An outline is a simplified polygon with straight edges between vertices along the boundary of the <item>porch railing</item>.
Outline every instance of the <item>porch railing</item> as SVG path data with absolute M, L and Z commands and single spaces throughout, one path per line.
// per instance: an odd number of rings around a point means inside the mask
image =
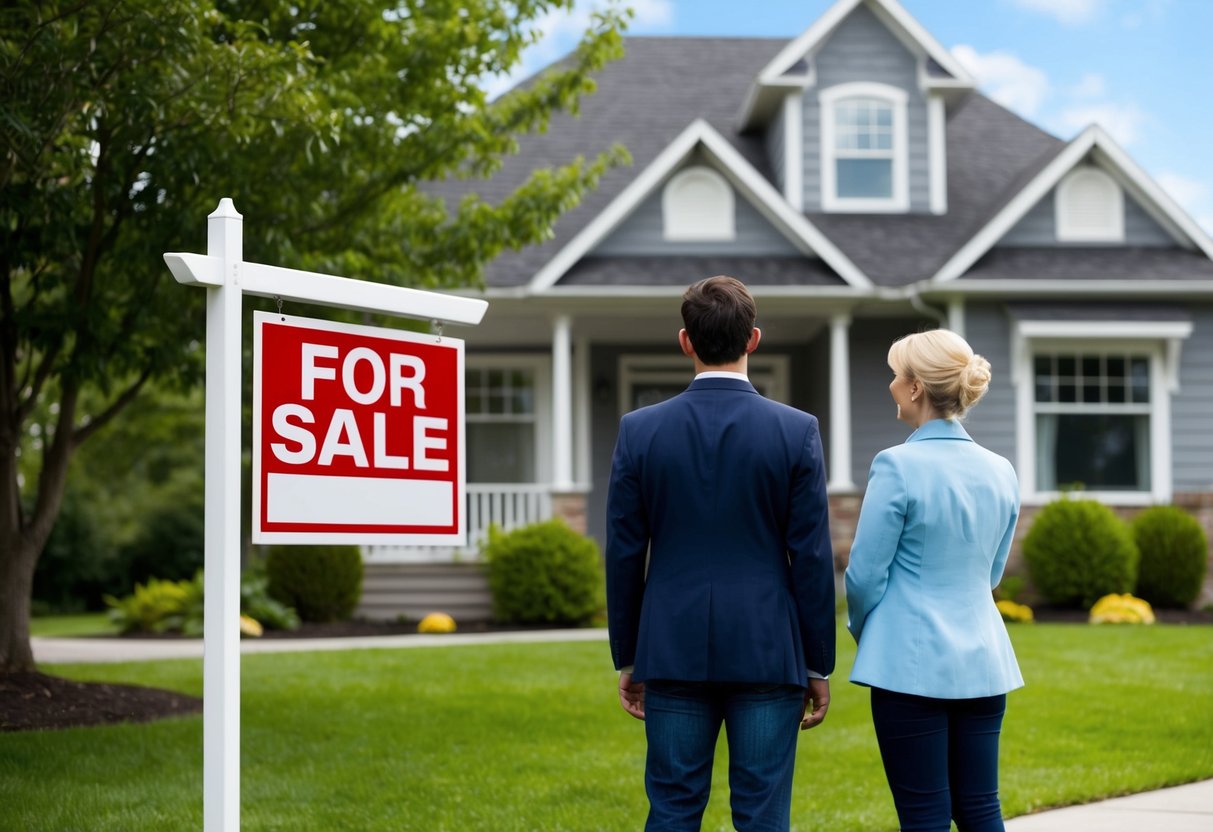
M 480 546 L 486 537 L 489 526 L 493 523 L 505 531 L 552 518 L 551 486 L 544 484 L 468 484 L 466 496 L 466 512 L 468 535 L 468 545 L 464 547 L 437 546 L 417 547 L 378 545 L 364 547 L 367 562 L 430 563 L 472 560 L 478 560 Z

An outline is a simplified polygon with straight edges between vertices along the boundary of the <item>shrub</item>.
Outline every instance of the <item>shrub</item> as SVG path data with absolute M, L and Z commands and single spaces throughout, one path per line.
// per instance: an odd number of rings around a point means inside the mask
M 1096 599 L 1108 594 L 1131 592 L 1135 586 L 1139 554 L 1128 527 L 1106 506 L 1096 501 L 1063 498 L 1045 506 L 1035 520 L 1023 542 L 1023 552 L 1034 585 L 1047 600 L 1060 605 L 1090 607 Z
M 268 580 L 263 563 L 255 561 L 241 576 L 241 613 L 265 628 L 279 630 L 296 630 L 300 624 L 300 619 L 295 610 L 269 595 L 268 590 Z
M 556 519 L 519 528 L 507 534 L 492 526 L 483 553 L 487 564 L 494 616 L 500 623 L 581 625 L 588 622 L 603 605 L 604 574 L 597 544 L 591 539 L 575 532 L 561 520 Z
M 144 584 L 136 584 L 133 593 L 121 599 L 106 595 L 105 601 L 110 607 L 110 617 L 122 632 L 178 633 L 196 637 L 204 632 L 204 575 L 200 569 L 191 580 L 174 581 L 151 578 Z M 241 575 L 241 625 L 243 630 L 249 618 L 255 626 L 273 629 L 297 629 L 300 620 L 294 610 L 267 596 L 265 575 L 254 568 Z
M 104 600 L 111 607 L 109 616 L 122 632 L 150 632 L 154 633 L 177 632 L 189 635 L 200 635 L 203 630 L 203 576 L 200 570 L 192 580 L 173 581 L 151 578 L 144 584 L 136 584 L 133 593 L 120 599 L 107 595 Z
M 1155 606 L 1167 608 L 1187 608 L 1200 593 L 1207 567 L 1208 553 L 1208 542 L 1200 523 L 1189 514 L 1174 506 L 1156 506 L 1145 510 L 1132 522 L 1131 529 L 1141 556 L 1136 593 Z
M 1110 594 L 1099 599 L 1091 608 L 1089 622 L 1093 624 L 1117 623 L 1144 624 L 1155 624 L 1155 616 L 1149 603 L 1130 594 Z
M 349 618 L 360 599 L 363 575 L 363 564 L 359 548 L 352 546 L 276 546 L 269 549 L 265 562 L 269 593 L 273 598 L 293 607 L 303 621 L 323 623 Z

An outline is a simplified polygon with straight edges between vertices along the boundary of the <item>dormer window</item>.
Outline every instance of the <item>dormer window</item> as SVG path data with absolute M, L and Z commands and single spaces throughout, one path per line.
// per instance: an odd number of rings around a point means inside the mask
M 729 241 L 735 238 L 734 192 L 722 175 L 707 166 L 692 166 L 674 175 L 664 188 L 662 199 L 664 238 L 670 241 Z
M 1094 167 L 1080 167 L 1065 177 L 1057 186 L 1055 198 L 1056 231 L 1058 240 L 1064 242 L 1124 242 L 1124 202 L 1122 189 L 1108 174 Z
M 835 86 L 821 91 L 822 137 L 821 154 L 822 176 L 822 206 L 829 211 L 902 212 L 908 210 L 906 105 L 908 96 L 900 89 L 880 84 L 853 83 Z

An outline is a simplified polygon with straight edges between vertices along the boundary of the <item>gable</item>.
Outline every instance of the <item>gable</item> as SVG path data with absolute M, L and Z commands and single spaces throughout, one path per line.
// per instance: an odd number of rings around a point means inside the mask
M 800 251 L 787 236 L 777 229 L 761 214 L 748 197 L 726 182 L 732 193 L 734 232 L 732 239 L 679 240 L 669 238 L 664 194 L 667 187 L 680 173 L 702 166 L 711 167 L 702 151 L 697 151 L 669 174 L 637 207 L 627 218 L 586 255 L 594 257 L 697 255 L 763 256 L 786 257 L 802 256 Z
M 1058 190 L 1061 185 L 1055 185 L 1006 234 L 995 247 L 1025 247 L 1081 244 L 1058 239 Z M 1172 247 L 1178 245 L 1174 237 L 1144 208 L 1136 197 L 1122 188 L 1123 203 L 1121 207 L 1124 237 L 1122 242 L 1108 244 L 1136 247 Z

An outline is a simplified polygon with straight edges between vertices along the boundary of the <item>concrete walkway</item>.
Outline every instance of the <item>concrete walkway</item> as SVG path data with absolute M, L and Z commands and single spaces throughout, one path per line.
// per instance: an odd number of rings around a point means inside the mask
M 1211 832 L 1213 828 L 1213 779 L 1171 788 L 1009 819 L 1006 824 L 1007 832 Z M 410 648 L 497 643 L 537 643 L 559 641 L 606 641 L 606 628 L 437 635 L 418 634 L 354 638 L 241 640 L 242 654 L 360 649 Z M 178 640 L 86 638 L 36 638 L 31 639 L 35 660 L 40 664 L 118 662 L 203 657 L 203 640 Z
M 426 647 L 474 644 L 562 642 L 567 641 L 607 641 L 607 631 L 604 627 L 584 629 L 515 631 L 490 633 L 414 634 L 344 638 L 301 639 L 241 639 L 241 654 Z M 38 664 L 78 663 L 104 663 L 185 658 L 201 658 L 203 654 L 203 639 L 71 638 L 33 637 L 31 641 L 35 660 Z

